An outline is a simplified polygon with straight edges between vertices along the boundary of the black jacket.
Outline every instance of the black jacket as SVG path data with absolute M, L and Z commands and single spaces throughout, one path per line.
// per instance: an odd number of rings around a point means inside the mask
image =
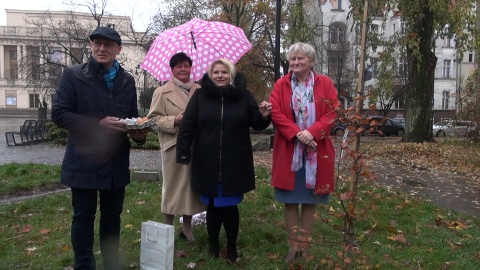
M 192 163 L 192 189 L 199 194 L 207 196 L 218 196 L 218 185 L 220 180 L 222 184 L 222 196 L 237 196 L 255 189 L 255 180 L 252 147 L 250 137 L 250 127 L 257 130 L 267 128 L 271 121 L 269 116 L 266 120 L 261 114 L 257 103 L 246 87 L 245 77 L 238 73 L 234 81 L 235 87 L 231 86 L 222 90 L 216 87 L 206 73 L 200 83 L 201 87 L 192 96 L 186 108 L 177 139 L 177 163 Z
M 92 59 L 87 63 L 72 66 L 65 69 L 60 83 L 57 89 L 52 108 L 52 120 L 58 126 L 68 130 L 67 147 L 62 165 L 61 178 L 61 183 L 72 187 L 88 189 L 114 189 L 126 186 L 130 181 L 129 164 L 130 144 L 126 133 L 112 135 L 101 128 L 97 123 L 106 116 L 123 118 L 138 117 L 137 98 L 134 78 L 121 67 L 116 74 L 113 88 L 109 90 L 103 77 L 101 67 Z

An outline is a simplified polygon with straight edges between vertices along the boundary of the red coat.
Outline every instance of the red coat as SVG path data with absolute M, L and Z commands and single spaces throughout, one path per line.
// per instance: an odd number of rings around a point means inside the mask
M 275 83 L 270 99 L 272 106 L 271 118 L 275 128 L 275 133 L 273 151 L 272 176 L 271 184 L 275 187 L 287 190 L 294 190 L 295 174 L 291 169 L 296 134 L 302 130 L 295 124 L 291 103 L 292 90 L 291 83 L 291 72 Z M 330 131 L 334 124 L 337 114 L 335 109 L 339 104 L 337 96 L 337 92 L 330 77 L 315 74 L 314 79 L 315 116 L 316 120 L 314 124 L 307 129 L 314 137 L 317 143 L 317 170 L 316 185 L 315 189 L 317 194 L 329 193 L 334 191 L 334 169 L 335 153 L 332 141 L 330 135 Z

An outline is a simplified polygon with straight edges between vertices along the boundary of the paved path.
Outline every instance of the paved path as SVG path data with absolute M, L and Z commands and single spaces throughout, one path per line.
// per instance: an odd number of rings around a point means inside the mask
M 10 131 L 18 131 L 20 126 L 24 123 L 24 119 L 12 118 L 4 118 L 0 120 L 0 164 L 4 164 L 16 162 L 19 163 L 26 163 L 57 164 L 61 164 L 66 147 L 54 145 L 50 143 L 41 143 L 29 146 L 7 146 L 6 141 L 5 132 Z M 130 157 L 131 169 L 134 170 L 159 171 L 161 170 L 161 156 L 160 151 L 152 151 L 132 149 Z
M 480 181 L 471 177 L 448 172 L 440 172 L 427 169 L 415 168 L 395 163 L 375 160 L 372 168 L 378 177 L 378 182 L 389 189 L 399 190 L 410 195 L 424 199 L 436 204 L 441 207 L 460 211 L 480 217 Z M 47 143 L 43 143 L 30 146 L 6 146 L 4 131 L 18 130 L 24 119 L 0 119 L 0 163 L 5 164 L 14 162 L 21 163 L 26 163 L 61 164 L 65 148 Z M 130 157 L 132 170 L 161 171 L 161 156 L 160 151 L 137 150 L 133 149 Z M 271 154 L 267 152 L 259 155 L 267 155 L 262 158 L 268 159 Z

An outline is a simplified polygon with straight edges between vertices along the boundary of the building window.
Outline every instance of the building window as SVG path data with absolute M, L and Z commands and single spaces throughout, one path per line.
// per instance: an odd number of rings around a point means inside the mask
M 472 63 L 473 61 L 473 53 L 471 52 L 469 52 L 468 58 L 468 62 Z
M 39 94 L 29 94 L 29 107 L 32 108 L 39 108 L 40 106 Z
M 332 26 L 331 25 L 329 35 L 330 33 L 330 43 L 333 44 L 339 44 L 343 42 L 344 42 L 344 29 L 338 26 Z
M 7 108 L 16 108 L 17 106 L 17 91 L 13 90 L 6 90 L 5 93 L 5 103 Z
M 452 47 L 452 39 L 447 37 L 444 39 L 444 46 L 447 47 Z
M 336 74 L 339 74 L 341 63 L 342 65 L 342 58 L 333 58 L 333 57 L 328 59 L 328 74 L 330 77 L 334 77 L 338 75 Z
M 399 62 L 398 73 L 400 78 L 407 78 L 408 74 L 408 63 L 406 59 L 407 58 L 401 58 Z
M 71 63 L 74 64 L 78 64 L 83 63 L 84 54 L 82 49 L 80 48 L 72 48 L 71 51 Z
M 449 105 L 450 93 L 449 91 L 443 91 L 442 96 L 442 109 L 445 110 L 449 109 Z
M 18 72 L 17 51 L 15 50 L 11 50 L 9 51 L 10 59 L 9 67 L 10 71 L 9 78 L 10 80 L 14 80 L 18 79 Z
M 451 60 L 444 60 L 443 73 L 443 78 L 450 78 L 450 72 Z
M 380 34 L 380 25 L 373 24 L 372 23 L 371 28 L 372 33 L 379 34 Z
M 373 78 L 377 78 L 378 76 L 378 67 L 379 59 L 377 58 L 370 58 L 370 65 L 372 72 L 372 76 Z
M 405 100 L 404 96 L 400 96 L 402 97 L 397 97 L 397 98 L 394 103 L 393 105 L 394 109 L 404 109 L 405 107 Z
M 342 0 L 332 0 L 332 8 L 336 10 L 342 10 Z

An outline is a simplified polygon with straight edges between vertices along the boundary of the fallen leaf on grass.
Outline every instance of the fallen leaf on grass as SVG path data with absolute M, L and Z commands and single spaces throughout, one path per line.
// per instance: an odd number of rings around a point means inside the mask
M 40 234 L 45 235 L 50 233 L 50 230 L 46 229 L 40 229 L 39 233 L 40 231 Z
M 407 244 L 408 241 L 407 240 L 404 234 L 403 233 L 399 233 L 401 234 L 394 235 L 387 237 L 387 239 L 405 244 Z
M 183 258 L 187 257 L 186 252 L 181 250 L 180 250 L 175 253 L 175 254 L 177 258 Z
M 62 246 L 62 252 L 69 252 L 72 248 L 70 245 L 66 244 Z
M 35 247 L 31 247 L 29 248 L 24 249 L 27 251 L 27 255 L 30 256 L 31 256 L 34 251 L 38 249 Z
M 450 262 L 445 262 L 444 265 L 443 269 L 445 270 L 450 269 L 450 267 L 454 265 L 454 263 Z
M 33 226 L 27 225 L 22 229 L 23 234 L 24 233 L 27 233 L 31 231 L 32 227 Z
M 136 204 L 141 205 L 143 205 L 147 202 L 143 201 L 137 201 Z
M 192 262 L 188 264 L 187 265 L 187 269 L 194 269 L 196 265 L 196 264 Z
M 448 228 L 455 229 L 464 229 L 469 228 L 469 226 L 459 221 L 449 221 L 445 222 L 445 223 Z
M 450 221 L 445 221 L 441 218 L 440 217 L 435 219 L 435 225 L 438 226 L 444 226 L 451 229 L 465 229 L 470 227 L 467 222 L 462 221 L 458 220 Z
M 125 227 L 126 229 L 130 229 L 134 227 L 132 224 L 126 224 Z
M 274 259 L 272 260 L 278 259 L 279 255 L 278 257 L 278 254 L 273 253 L 269 253 L 267 256 L 268 259 Z
M 453 243 L 451 240 L 447 240 L 447 244 L 449 245 L 452 250 L 455 250 L 459 248 L 459 244 L 458 246 L 457 243 Z

